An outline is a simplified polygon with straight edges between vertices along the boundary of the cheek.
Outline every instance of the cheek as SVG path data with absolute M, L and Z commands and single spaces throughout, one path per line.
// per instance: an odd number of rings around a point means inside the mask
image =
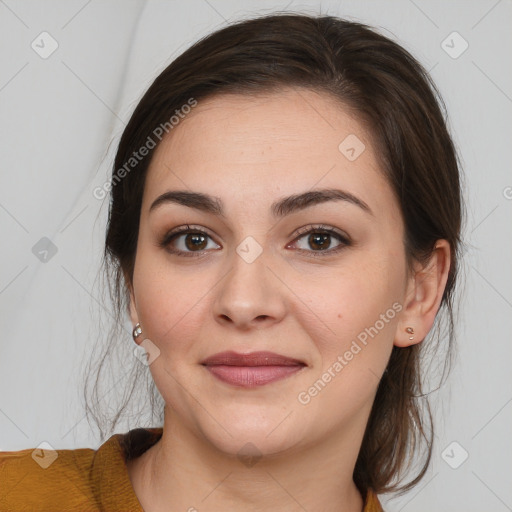
M 402 308 L 400 291 L 403 284 L 397 259 L 394 268 L 377 259 L 365 260 L 360 258 L 354 265 L 347 265 L 342 272 L 332 273 L 329 279 L 320 279 L 313 287 L 311 279 L 304 279 L 302 293 L 309 297 L 307 304 L 316 315 L 302 315 L 302 319 L 308 319 L 307 324 L 301 324 L 316 347 L 317 358 L 314 365 L 314 373 L 298 396 L 299 403 L 309 406 L 311 417 L 322 417 L 326 428 L 337 428 L 340 422 L 356 416 L 370 407 L 379 382 L 391 354 L 398 316 Z
M 151 258 L 149 254 L 143 255 L 137 261 L 134 276 L 134 285 L 137 297 L 137 308 L 141 322 L 145 327 L 145 335 L 158 345 L 161 350 L 167 350 L 171 344 L 174 351 L 187 346 L 186 339 L 194 337 L 201 325 L 200 318 L 205 316 L 200 313 L 203 306 L 203 301 L 207 300 L 208 290 L 214 287 L 214 282 L 208 283 L 208 276 L 192 268 L 174 267 L 160 258 Z
M 391 351 L 399 313 L 403 307 L 401 293 L 404 284 L 402 276 L 402 266 L 398 255 L 394 258 L 382 258 L 370 254 L 369 257 L 359 258 L 347 262 L 342 271 L 330 272 L 329 276 L 314 280 L 304 278 L 301 296 L 308 297 L 306 304 L 315 314 L 301 315 L 308 325 L 303 325 L 317 346 L 323 369 L 327 368 L 348 351 L 346 359 L 350 359 L 351 366 L 364 365 L 372 367 L 377 371 L 383 370 Z

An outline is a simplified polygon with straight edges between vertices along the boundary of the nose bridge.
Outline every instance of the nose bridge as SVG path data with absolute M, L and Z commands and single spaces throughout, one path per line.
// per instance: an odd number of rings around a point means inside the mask
M 253 238 L 249 236 L 238 245 L 229 259 L 230 268 L 221 283 L 215 303 L 215 317 L 229 319 L 240 326 L 246 326 L 255 320 L 260 321 L 265 318 L 269 320 L 280 318 L 284 311 L 284 299 L 279 281 L 268 268 L 273 266 L 269 258 L 270 250 L 264 250 L 262 245 Z

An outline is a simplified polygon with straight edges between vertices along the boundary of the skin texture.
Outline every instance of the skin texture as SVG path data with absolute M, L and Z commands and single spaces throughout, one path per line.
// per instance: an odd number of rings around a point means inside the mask
M 361 511 L 364 503 L 351 478 L 376 390 L 394 344 L 402 347 L 422 341 L 434 322 L 448 274 L 449 244 L 441 239 L 428 267 L 408 272 L 403 243 L 403 223 L 396 198 L 383 175 L 368 131 L 333 98 L 310 90 L 287 89 L 278 93 L 253 96 L 223 95 L 204 100 L 170 132 L 157 149 L 149 169 L 144 192 L 130 307 L 132 324 L 141 323 L 143 334 L 161 353 L 148 367 L 166 404 L 163 439 L 127 466 L 136 493 L 146 511 L 174 510 L 227 511 L 243 510 L 288 511 Z M 265 349 L 305 361 L 307 367 L 283 380 L 248 390 L 219 381 L 199 363 L 204 359 L 225 349 L 246 353 Z M 270 204 L 285 196 L 330 187 L 348 191 L 369 205 L 373 215 L 346 201 L 329 201 L 277 219 L 271 216 Z M 149 213 L 150 204 L 168 189 L 201 192 L 221 198 L 225 209 L 223 218 L 177 204 L 164 204 Z M 322 224 L 342 232 L 352 241 L 338 252 L 323 253 L 297 229 Z M 158 244 L 168 231 L 188 223 L 209 233 L 200 256 L 182 234 L 170 244 L 188 253 L 190 257 L 173 254 Z M 397 302 L 400 310 L 368 342 L 338 373 L 331 369 L 364 329 L 374 325 Z M 351 162 L 337 147 L 351 133 L 366 145 L 361 155 Z M 264 252 L 249 264 L 235 250 L 250 235 Z M 330 369 L 336 375 L 305 405 L 297 399 Z M 243 453 L 262 457 L 253 465 L 244 464 L 237 454 L 244 446 Z M 330 250 L 343 244 L 333 235 L 324 244 Z M 404 329 L 414 327 L 414 341 Z

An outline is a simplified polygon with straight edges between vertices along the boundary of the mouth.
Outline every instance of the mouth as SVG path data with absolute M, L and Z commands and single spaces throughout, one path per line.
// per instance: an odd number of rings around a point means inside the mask
M 216 354 L 205 359 L 201 363 L 213 376 L 222 381 L 229 384 L 240 387 L 249 388 L 260 386 L 283 379 L 298 372 L 307 366 L 303 361 L 271 352 L 255 352 L 248 354 L 241 354 L 231 351 Z

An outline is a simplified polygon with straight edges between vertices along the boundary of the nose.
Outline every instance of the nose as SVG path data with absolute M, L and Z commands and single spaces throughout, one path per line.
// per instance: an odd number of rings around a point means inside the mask
M 229 263 L 229 269 L 217 287 L 217 296 L 213 304 L 215 319 L 224 325 L 231 325 L 241 330 L 248 330 L 255 327 L 267 327 L 281 321 L 286 311 L 286 289 L 275 268 L 271 268 L 272 262 L 268 261 L 265 251 L 253 261 L 249 263 L 235 251 Z

